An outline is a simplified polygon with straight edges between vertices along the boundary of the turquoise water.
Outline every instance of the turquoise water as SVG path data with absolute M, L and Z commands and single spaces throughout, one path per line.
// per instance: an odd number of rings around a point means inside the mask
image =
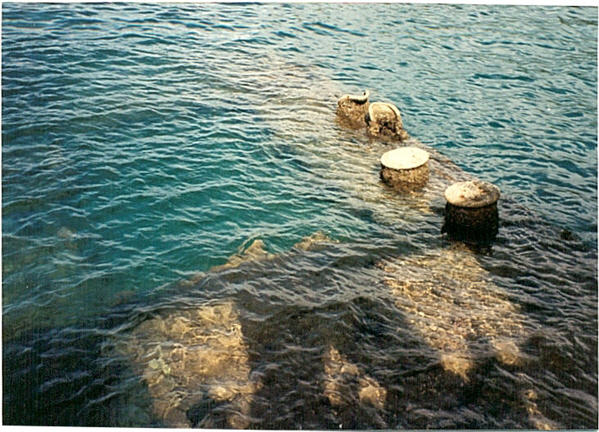
M 181 4 L 4 4 L 2 19 L 2 274 L 5 421 L 12 424 L 171 425 L 146 405 L 115 417 L 144 381 L 126 359 L 102 351 L 133 332 L 138 323 L 177 308 L 199 307 L 216 300 L 234 301 L 239 311 L 254 371 L 265 373 L 266 363 L 288 368 L 287 360 L 269 356 L 268 344 L 316 350 L 315 358 L 293 357 L 293 371 L 278 376 L 284 390 L 262 390 L 263 403 L 253 402 L 250 426 L 262 428 L 395 427 L 536 427 L 543 422 L 558 427 L 595 428 L 597 409 L 597 8 L 358 4 Z M 384 284 L 379 261 L 442 251 L 453 243 L 441 234 L 444 183 L 435 182 L 435 173 L 457 178 L 468 174 L 496 184 L 502 190 L 500 233 L 491 249 L 472 251 L 477 262 L 526 320 L 527 337 L 518 342 L 529 363 L 508 367 L 482 353 L 470 379 L 439 371 L 438 347 L 412 329 L 408 315 Z M 372 100 L 392 101 L 400 108 L 406 130 L 438 156 L 424 198 L 397 196 L 378 182 L 378 157 L 392 147 L 336 123 L 336 99 L 369 88 Z M 306 411 L 320 384 L 298 394 L 298 382 L 310 381 L 329 339 L 387 389 L 385 407 L 373 414 L 347 402 L 347 414 L 318 403 L 311 417 Z M 256 240 L 278 259 L 221 275 L 208 271 Z M 293 245 L 319 230 L 330 238 L 324 251 L 297 252 Z M 306 316 L 319 342 L 299 337 L 307 330 L 277 316 Z M 534 388 L 536 408 L 510 392 L 515 380 L 522 395 Z M 443 391 L 460 394 L 454 407 L 441 400 Z M 57 366 L 82 380 L 57 380 Z M 50 357 L 55 365 L 41 374 L 33 372 Z M 85 361 L 73 364 L 72 344 Z M 43 408 L 52 399 L 58 407 L 49 415 Z M 111 360 L 118 357 L 126 365 L 113 370 Z M 488 409 L 500 402 L 508 415 Z

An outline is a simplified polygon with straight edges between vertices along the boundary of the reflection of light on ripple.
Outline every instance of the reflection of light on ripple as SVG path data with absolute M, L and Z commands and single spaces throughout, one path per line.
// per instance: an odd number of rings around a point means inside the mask
M 228 427 L 241 428 L 249 426 L 248 417 L 252 396 L 260 384 L 251 378 L 248 354 L 237 313 L 232 303 L 228 302 L 223 304 L 202 306 L 191 310 L 176 311 L 144 321 L 134 329 L 128 340 L 121 342 L 119 348 L 131 361 L 136 371 L 143 377 L 153 401 L 153 413 L 169 427 L 191 427 L 186 414 L 188 409 L 208 398 L 218 402 L 230 403 L 226 421 Z
M 429 345 L 440 352 L 442 367 L 467 379 L 467 373 L 473 366 L 476 357 L 488 355 L 489 345 L 496 357 L 504 364 L 517 364 L 522 358 L 517 341 L 525 336 L 525 321 L 518 309 L 491 281 L 489 275 L 480 265 L 473 254 L 461 244 L 455 244 L 448 248 L 417 257 L 400 257 L 395 260 L 378 264 L 390 275 L 384 281 L 396 298 L 396 305 L 406 313 L 409 323 Z
M 556 423 L 546 418 L 539 410 L 536 401 L 538 397 L 537 393 L 532 389 L 527 389 L 523 394 L 523 399 L 525 403 L 526 409 L 530 420 L 536 429 L 543 430 L 554 430 L 560 428 Z
M 213 267 L 209 271 L 214 272 L 236 267 L 245 262 L 252 261 L 257 261 L 275 258 L 275 254 L 269 254 L 264 247 L 264 242 L 260 239 L 255 239 L 252 243 L 245 251 L 240 250 L 229 258 L 225 264 Z
M 371 405 L 379 409 L 383 409 L 387 395 L 387 391 L 374 379 L 363 374 L 358 367 L 358 366 L 350 362 L 343 356 L 339 352 L 335 347 L 329 346 L 324 357 L 325 384 L 324 394 L 329 400 L 332 406 L 338 407 L 347 402 L 347 398 L 354 397 L 352 393 L 347 391 L 353 381 L 357 381 L 357 392 L 360 403 Z

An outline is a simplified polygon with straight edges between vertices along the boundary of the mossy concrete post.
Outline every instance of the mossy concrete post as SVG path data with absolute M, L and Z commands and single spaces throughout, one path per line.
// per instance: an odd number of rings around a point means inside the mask
M 403 123 L 399 109 L 394 105 L 390 103 L 379 102 L 375 102 L 369 105 L 368 112 L 365 118 L 368 132 L 372 137 L 389 137 L 404 140 L 409 137 L 407 133 L 403 128 Z
M 447 201 L 445 209 L 445 222 L 442 231 L 457 239 L 462 240 L 488 243 L 494 239 L 498 231 L 498 213 L 497 202 L 500 196 L 500 189 L 491 183 L 476 180 L 472 181 L 459 182 L 452 185 L 445 190 L 445 197 Z
M 401 147 L 384 153 L 381 158 L 381 167 L 380 176 L 382 181 L 398 191 L 407 191 L 418 190 L 425 186 L 429 178 L 429 172 L 428 161 L 430 157 L 428 152 L 416 147 Z
M 341 120 L 351 127 L 356 128 L 363 128 L 366 124 L 365 119 L 369 106 L 369 101 L 368 99 L 370 94 L 367 89 L 362 95 L 353 95 L 347 94 L 340 98 L 337 103 L 337 114 Z

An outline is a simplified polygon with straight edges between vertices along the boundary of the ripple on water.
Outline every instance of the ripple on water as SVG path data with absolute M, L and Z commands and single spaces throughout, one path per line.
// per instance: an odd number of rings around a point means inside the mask
M 596 161 L 596 16 L 590 8 L 467 6 L 459 5 L 115 5 L 14 4 L 3 7 L 3 170 L 3 325 L 4 411 L 7 423 L 112 426 L 235 426 L 267 428 L 591 428 L 597 425 Z M 370 139 L 363 130 L 348 130 L 335 120 L 337 98 L 370 89 L 372 100 L 396 103 L 414 145 L 431 152 L 429 185 L 417 193 L 399 195 L 379 182 L 379 158 L 395 144 Z M 450 184 L 475 176 L 501 187 L 500 228 L 495 243 L 487 249 L 463 249 L 440 235 L 444 203 L 441 192 Z

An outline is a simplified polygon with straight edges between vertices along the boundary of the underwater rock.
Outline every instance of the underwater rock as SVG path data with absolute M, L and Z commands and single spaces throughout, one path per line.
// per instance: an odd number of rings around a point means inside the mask
M 225 407 L 219 411 L 224 415 L 225 427 L 244 428 L 249 425 L 248 415 L 252 396 L 260 386 L 259 382 L 251 378 L 248 349 L 245 342 L 237 312 L 232 302 L 218 304 L 201 306 L 192 309 L 169 311 L 163 315 L 154 316 L 135 327 L 127 339 L 119 342 L 116 349 L 128 359 L 136 372 L 146 384 L 152 400 L 154 415 L 169 427 L 190 427 L 197 421 L 207 428 L 213 425 L 210 412 L 206 414 L 206 418 L 190 420 L 188 412 L 199 412 L 193 408 L 209 399 L 216 405 Z
M 446 189 L 444 194 L 447 201 L 445 209 L 445 221 L 441 232 L 446 232 L 456 239 L 469 241 L 488 242 L 494 239 L 498 231 L 498 215 L 497 202 L 500 196 L 499 188 L 492 184 L 478 180 L 455 183 Z
M 489 274 L 482 268 L 471 251 L 462 244 L 457 243 L 447 248 L 420 256 L 409 256 L 377 263 L 389 275 L 384 281 L 396 299 L 396 304 L 406 315 L 408 322 L 421 336 L 428 345 L 438 350 L 442 367 L 468 380 L 468 372 L 474 365 L 474 359 L 492 355 L 505 364 L 517 364 L 524 359 L 517 343 L 526 336 L 525 318 L 503 292 L 491 282 Z
M 404 191 L 418 190 L 425 186 L 429 178 L 429 166 L 428 168 L 429 153 L 417 147 L 401 147 L 383 154 L 381 158 L 381 167 L 380 176 L 383 181 L 390 186 L 399 191 Z
M 400 140 L 406 140 L 409 136 L 403 128 L 403 124 L 400 113 L 397 107 L 391 103 L 375 102 L 369 105 L 367 116 L 365 117 L 368 133 L 374 137 L 387 137 L 396 138 Z
M 340 98 L 337 103 L 337 114 L 339 118 L 341 118 L 346 125 L 352 128 L 361 128 L 366 126 L 365 117 L 369 108 L 369 103 L 368 99 L 370 94 L 367 89 L 361 96 L 347 94 Z

